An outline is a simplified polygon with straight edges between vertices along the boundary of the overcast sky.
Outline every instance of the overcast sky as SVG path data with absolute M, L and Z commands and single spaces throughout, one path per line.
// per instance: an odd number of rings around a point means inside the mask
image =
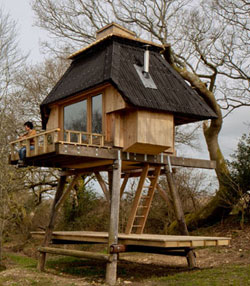
M 40 44 L 39 46 L 40 41 L 47 38 L 48 34 L 34 26 L 34 15 L 29 3 L 29 0 L 0 0 L 1 7 L 4 7 L 4 10 L 9 13 L 11 17 L 17 21 L 18 27 L 20 45 L 23 51 L 31 53 L 29 58 L 32 63 L 41 61 L 43 57 L 41 53 Z M 247 133 L 250 132 L 249 123 L 250 125 L 250 107 L 245 107 L 247 108 L 242 108 L 234 112 L 228 117 L 224 120 L 223 129 L 220 135 L 220 142 L 223 153 L 227 158 L 236 148 L 238 142 L 243 133 Z M 195 152 L 191 150 L 186 154 L 181 154 L 187 157 L 193 156 L 203 158 L 208 158 L 208 154 L 206 150 L 206 146 L 204 140 L 201 135 L 201 152 Z

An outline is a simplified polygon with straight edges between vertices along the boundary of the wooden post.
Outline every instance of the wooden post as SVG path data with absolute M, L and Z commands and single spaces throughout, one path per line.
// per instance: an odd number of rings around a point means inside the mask
M 121 162 L 120 151 L 118 151 L 118 159 L 114 161 L 113 167 L 112 186 L 111 202 L 110 213 L 109 237 L 109 250 L 111 245 L 119 243 L 118 242 L 119 217 L 120 195 L 120 190 L 121 168 Z M 107 284 L 111 285 L 115 285 L 116 284 L 117 272 L 117 265 L 118 255 L 119 254 L 115 253 L 114 254 L 110 254 L 111 262 L 107 262 L 106 273 L 106 280 Z
M 175 213 L 179 228 L 181 234 L 184 235 L 189 235 L 184 215 L 178 190 L 176 188 L 174 179 L 171 166 L 170 163 L 169 164 L 164 166 L 164 171 L 166 175 L 170 193 L 173 202 L 174 208 Z M 192 249 L 190 249 L 187 254 L 187 261 L 190 268 L 192 268 L 196 267 L 196 264 L 195 255 Z
M 49 224 L 46 230 L 44 238 L 43 247 L 47 247 L 49 244 L 51 240 L 52 234 L 54 227 L 56 216 L 55 206 L 61 197 L 63 193 L 64 187 L 66 183 L 66 176 L 61 176 L 59 181 L 58 184 L 54 200 L 51 211 Z M 46 259 L 46 253 L 41 253 L 38 260 L 38 263 L 37 267 L 39 271 L 44 271 Z

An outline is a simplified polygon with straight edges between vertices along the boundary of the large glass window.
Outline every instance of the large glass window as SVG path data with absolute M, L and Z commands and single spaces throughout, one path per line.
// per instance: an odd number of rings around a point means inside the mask
M 102 94 L 98 94 L 100 95 L 94 96 L 92 98 L 92 133 L 96 133 L 101 134 L 102 132 Z
M 66 130 L 83 131 L 87 131 L 87 100 L 83 100 L 83 101 L 78 102 L 64 107 L 64 129 Z
M 102 94 L 94 96 L 90 96 L 84 100 L 68 105 L 64 107 L 64 140 L 70 140 L 70 142 L 88 142 L 89 138 L 95 139 L 87 134 L 82 134 L 80 139 L 79 133 L 69 132 L 67 131 L 79 131 L 102 134 Z

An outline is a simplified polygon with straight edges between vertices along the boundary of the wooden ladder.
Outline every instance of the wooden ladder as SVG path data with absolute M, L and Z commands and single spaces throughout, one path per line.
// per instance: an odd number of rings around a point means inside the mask
M 125 232 L 127 234 L 135 233 L 142 234 L 144 229 L 149 212 L 153 197 L 157 184 L 158 179 L 160 174 L 161 166 L 151 166 L 147 163 L 142 170 L 141 176 L 138 185 L 133 203 L 130 215 L 127 224 Z M 146 185 L 148 179 L 150 184 Z

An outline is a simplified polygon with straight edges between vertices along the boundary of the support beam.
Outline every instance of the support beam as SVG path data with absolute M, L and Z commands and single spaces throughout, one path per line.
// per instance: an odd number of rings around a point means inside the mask
M 121 187 L 120 194 L 120 198 L 121 198 L 123 194 L 127 184 L 128 180 L 130 176 L 129 172 L 128 174 L 127 172 L 124 177 L 124 179 Z
M 68 249 L 57 248 L 47 247 L 39 247 L 38 250 L 39 252 L 44 253 L 48 253 L 53 254 L 70 256 L 84 258 L 99 260 L 104 261 L 110 261 L 110 257 L 109 255 L 95 252 L 83 251 Z
M 121 162 L 120 151 L 118 151 L 118 159 L 114 162 L 113 166 L 112 187 L 111 202 L 110 215 L 109 238 L 109 250 L 111 245 L 119 243 L 118 242 L 118 238 L 119 218 L 120 196 L 120 190 L 121 168 Z M 106 274 L 106 283 L 110 285 L 114 285 L 116 284 L 117 272 L 117 265 L 118 255 L 119 254 L 115 253 L 114 254 L 110 254 L 112 261 L 107 263 Z
M 160 196 L 164 199 L 168 207 L 172 207 L 171 201 L 170 200 L 165 190 L 161 187 L 159 183 L 158 183 L 156 187 L 158 192 L 159 192 Z
M 179 228 L 181 234 L 184 235 L 189 235 L 184 215 L 178 190 L 177 191 L 172 171 L 172 169 L 170 161 L 169 160 L 169 164 L 164 165 L 164 171 L 167 178 L 167 180 L 174 207 L 174 209 Z M 191 248 L 187 253 L 187 258 L 188 264 L 190 268 L 194 268 L 196 266 L 195 255 Z
M 110 198 L 109 189 L 108 191 L 107 186 L 100 173 L 101 172 L 95 172 L 95 175 L 103 192 L 105 196 L 107 201 L 110 202 Z
M 77 182 L 80 176 L 79 175 L 75 175 L 70 183 L 68 187 L 62 195 L 58 201 L 55 206 L 55 212 L 57 212 L 61 206 L 65 201 L 70 193 L 70 192 Z
M 57 213 L 55 209 L 55 207 L 57 203 L 60 199 L 63 193 L 64 187 L 66 183 L 66 176 L 61 176 L 59 180 L 55 196 L 52 207 L 51 211 L 49 224 L 46 230 L 44 238 L 43 246 L 46 247 L 48 246 L 50 242 L 52 237 L 52 233 L 54 228 L 55 221 Z M 45 267 L 46 257 L 46 252 L 45 254 L 44 252 L 40 254 L 37 267 L 39 271 L 44 271 Z

